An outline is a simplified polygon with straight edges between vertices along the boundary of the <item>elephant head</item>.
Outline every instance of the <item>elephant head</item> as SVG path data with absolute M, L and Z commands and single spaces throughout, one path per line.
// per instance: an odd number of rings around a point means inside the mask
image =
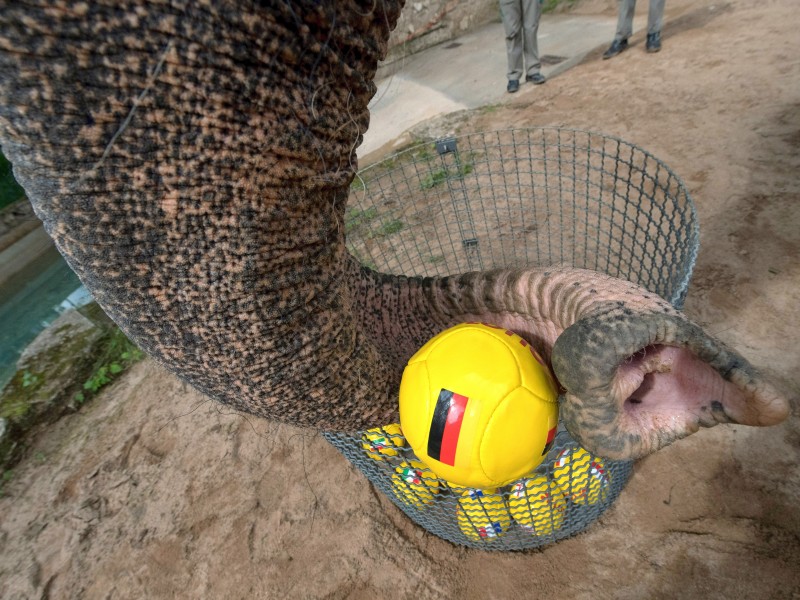
M 360 265 L 345 249 L 343 214 L 356 167 L 355 151 L 369 122 L 367 104 L 376 89 L 372 81 L 401 7 L 391 0 L 338 2 L 126 1 L 77 2 L 32 0 L 2 7 L 0 34 L 0 144 L 59 250 L 103 308 L 131 338 L 160 363 L 213 398 L 254 415 L 307 427 L 352 430 L 396 421 L 398 384 L 406 359 L 431 336 L 457 322 L 481 320 L 517 331 L 548 358 L 566 397 L 561 413 L 568 429 L 587 449 L 612 458 L 640 457 L 704 427 L 724 422 L 769 426 L 787 417 L 788 401 L 743 358 L 703 332 L 663 300 L 630 283 L 593 272 L 563 268 L 476 272 L 444 278 L 410 278 L 377 273 Z

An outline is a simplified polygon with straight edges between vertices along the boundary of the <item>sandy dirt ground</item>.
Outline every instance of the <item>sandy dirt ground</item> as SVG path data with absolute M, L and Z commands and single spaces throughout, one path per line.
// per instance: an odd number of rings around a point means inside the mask
M 40 437 L 0 498 L 0 595 L 5 598 L 632 598 L 800 599 L 800 420 L 796 404 L 789 422 L 767 430 L 724 425 L 698 434 L 639 462 L 618 502 L 584 533 L 536 552 L 490 553 L 455 547 L 416 527 L 318 435 L 233 414 L 189 388 L 147 360 L 78 413 L 61 420 Z M 672 167 L 685 181 L 697 204 L 703 243 L 686 305 L 688 314 L 772 374 L 797 398 L 800 351 L 800 24 L 795 0 L 670 2 L 661 54 L 646 55 L 642 33 L 634 36 L 632 49 L 611 61 L 600 61 L 600 50 L 577 67 L 539 87 L 528 86 L 500 105 L 426 125 L 431 132 L 463 132 L 518 126 L 558 125 L 602 131 L 641 145 Z

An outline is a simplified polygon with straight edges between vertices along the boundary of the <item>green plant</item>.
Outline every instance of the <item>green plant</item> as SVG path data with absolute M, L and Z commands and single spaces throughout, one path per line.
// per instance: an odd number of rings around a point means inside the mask
M 544 0 L 542 6 L 542 12 L 546 12 L 545 13 L 553 11 L 557 6 L 562 5 L 566 5 L 568 9 L 574 4 L 576 0 Z
M 366 209 L 348 209 L 345 213 L 345 233 L 348 234 L 365 225 L 378 216 L 378 212 L 377 208 L 373 206 Z
M 34 374 L 27 370 L 24 370 L 22 377 L 22 387 L 27 388 L 36 386 L 41 380 L 40 375 Z
M 24 196 L 24 189 L 18 184 L 13 176 L 11 165 L 2 153 L 0 153 L 0 209 L 14 203 Z
M 444 182 L 447 178 L 448 174 L 445 169 L 441 169 L 430 174 L 423 179 L 420 184 L 421 189 L 425 190 L 430 189 Z
M 9 469 L 3 471 L 0 480 L 0 497 L 4 496 L 4 489 L 6 484 L 12 480 L 13 476 L 13 471 Z
M 457 164 L 456 169 L 451 170 L 447 168 L 442 168 L 425 177 L 420 184 L 421 190 L 430 189 L 439 185 L 449 179 L 461 179 L 466 175 L 474 171 L 472 163 Z
M 382 237 L 394 234 L 402 230 L 405 225 L 402 221 L 396 219 L 382 224 L 378 230 L 373 237 Z
M 105 349 L 96 362 L 90 376 L 85 380 L 82 386 L 83 390 L 74 394 L 73 399 L 78 405 L 82 404 L 92 396 L 99 392 L 102 388 L 110 383 L 120 374 L 133 364 L 143 358 L 144 354 L 119 330 L 115 328 L 109 336 Z
M 429 146 L 425 146 L 416 151 L 415 155 L 414 155 L 416 159 L 421 160 L 428 161 L 435 157 Z
M 109 375 L 109 366 L 101 366 L 98 370 L 91 375 L 83 385 L 83 389 L 95 393 L 105 385 L 111 382 L 111 378 Z

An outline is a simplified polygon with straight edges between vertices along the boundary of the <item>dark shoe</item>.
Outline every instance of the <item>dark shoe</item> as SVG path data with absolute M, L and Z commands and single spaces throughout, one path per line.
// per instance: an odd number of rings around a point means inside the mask
M 657 33 L 647 34 L 646 45 L 646 51 L 650 53 L 654 53 L 661 50 L 661 45 L 660 32 L 655 32 Z
M 526 76 L 526 81 L 538 85 L 544 84 L 546 82 L 546 78 L 540 73 L 534 73 Z
M 520 86 L 519 84 L 519 80 L 509 80 L 507 86 L 507 92 L 510 93 L 514 93 L 518 91 Z
M 614 40 L 611 45 L 608 49 L 603 55 L 602 59 L 609 59 L 619 54 L 624 51 L 628 48 L 628 42 L 627 38 L 622 40 Z

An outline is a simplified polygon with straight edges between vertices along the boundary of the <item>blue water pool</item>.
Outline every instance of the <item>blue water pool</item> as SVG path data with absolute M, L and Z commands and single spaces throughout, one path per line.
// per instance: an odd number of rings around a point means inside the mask
M 92 298 L 53 246 L 28 265 L 25 269 L 8 280 L 4 285 L 0 286 L 0 388 L 13 376 L 16 369 L 16 363 L 23 349 L 42 331 L 65 310 L 85 304 Z

